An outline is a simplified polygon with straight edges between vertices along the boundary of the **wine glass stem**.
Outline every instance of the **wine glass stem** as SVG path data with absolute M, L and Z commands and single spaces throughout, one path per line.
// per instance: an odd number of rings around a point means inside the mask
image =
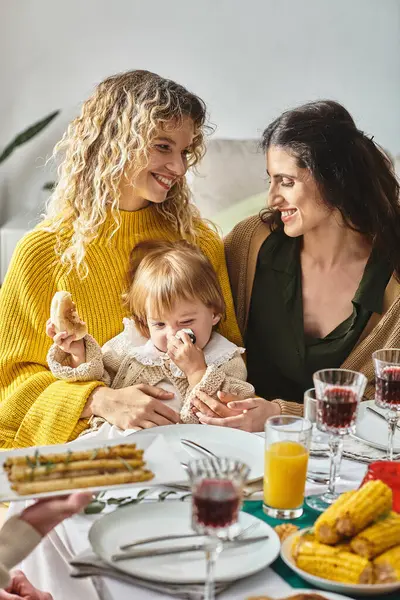
M 388 428 L 388 442 L 387 457 L 389 461 L 393 461 L 393 455 L 394 435 L 396 431 L 397 422 L 398 420 L 398 413 L 390 410 L 387 414 Z
M 204 600 L 215 600 L 215 567 L 216 561 L 223 547 L 222 543 L 219 539 L 209 538 L 207 543 L 206 556 L 206 579 L 204 591 Z
M 328 488 L 328 495 L 333 496 L 335 495 L 336 480 L 340 466 L 342 456 L 343 444 L 343 440 L 341 436 L 331 435 L 329 439 L 330 459 L 330 468 Z

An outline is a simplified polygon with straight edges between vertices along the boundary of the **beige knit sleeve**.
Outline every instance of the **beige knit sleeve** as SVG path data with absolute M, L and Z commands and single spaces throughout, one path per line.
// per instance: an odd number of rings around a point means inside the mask
M 202 391 L 218 400 L 217 392 L 221 391 L 237 395 L 241 400 L 255 396 L 255 391 L 253 386 L 246 382 L 247 374 L 247 370 L 244 361 L 239 353 L 235 353 L 233 357 L 225 363 L 219 366 L 213 365 L 209 366 L 200 382 L 189 391 L 183 404 L 180 415 L 183 423 L 198 423 L 198 419 L 191 413 L 191 401 L 196 395 L 196 391 Z
M 20 562 L 38 545 L 42 538 L 40 534 L 29 524 L 17 516 L 13 516 L 5 522 L 0 531 L 0 589 L 5 588 L 9 582 L 9 570 Z
M 274 399 L 276 400 L 272 400 L 272 403 L 278 405 L 280 408 L 282 415 L 288 415 L 303 416 L 304 408 L 303 404 L 298 403 L 290 401 L 287 401 L 279 399 Z
M 98 381 L 103 380 L 104 367 L 101 348 L 94 338 L 87 334 L 84 339 L 86 354 L 86 361 L 74 369 L 69 364 L 69 354 L 63 351 L 60 347 L 55 344 L 52 345 L 47 356 L 47 360 L 50 370 L 56 378 L 72 382 L 83 381 Z

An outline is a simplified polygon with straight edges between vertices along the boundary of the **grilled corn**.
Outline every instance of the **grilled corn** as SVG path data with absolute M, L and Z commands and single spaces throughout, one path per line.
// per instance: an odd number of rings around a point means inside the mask
M 350 491 L 345 493 L 344 493 L 323 513 L 319 516 L 314 525 L 315 536 L 318 542 L 331 545 L 335 544 L 343 537 L 336 531 L 336 522 L 338 517 L 341 513 L 342 509 L 357 492 L 355 491 Z
M 305 541 L 297 546 L 295 554 L 295 560 L 298 567 L 303 570 L 318 577 L 349 584 L 369 583 L 373 583 L 373 567 L 370 561 L 358 555 L 316 542 L 309 541 Z
M 400 545 L 399 545 L 383 553 L 374 560 L 375 576 L 376 583 L 387 583 L 400 581 Z
M 389 516 L 380 520 L 359 533 L 356 537 L 352 539 L 350 544 L 352 551 L 366 558 L 371 559 L 381 554 L 394 546 L 400 544 L 400 514 L 391 512 Z
M 339 509 L 336 520 L 336 531 L 340 536 L 353 537 L 378 518 L 390 512 L 392 508 L 392 492 L 391 488 L 379 480 L 374 480 L 366 483 L 346 502 Z

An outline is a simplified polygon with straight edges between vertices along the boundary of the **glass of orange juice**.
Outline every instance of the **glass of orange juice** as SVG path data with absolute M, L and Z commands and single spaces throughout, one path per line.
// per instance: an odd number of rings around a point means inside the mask
M 309 454 L 312 432 L 312 424 L 308 419 L 287 415 L 269 417 L 265 424 L 265 460 L 264 483 L 264 496 L 263 511 L 269 516 L 280 519 L 293 519 L 301 516 L 303 512 L 303 504 Z

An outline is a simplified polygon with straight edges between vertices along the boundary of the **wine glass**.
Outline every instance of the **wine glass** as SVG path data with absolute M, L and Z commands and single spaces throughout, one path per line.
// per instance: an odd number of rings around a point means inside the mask
M 367 378 L 361 373 L 344 369 L 326 369 L 315 372 L 313 376 L 317 400 L 317 427 L 320 431 L 329 433 L 330 467 L 328 488 L 326 492 L 320 495 L 308 496 L 306 502 L 308 506 L 319 512 L 326 510 L 339 496 L 335 489 L 342 453 L 344 436 L 355 431 L 355 426 L 358 407 L 367 383 Z
M 215 594 L 214 573 L 216 560 L 223 548 L 223 541 L 235 538 L 240 532 L 240 527 L 238 522 L 243 492 L 243 487 L 250 471 L 249 467 L 242 462 L 228 458 L 210 458 L 188 462 L 188 472 L 192 493 L 192 527 L 198 534 L 207 536 L 207 541 L 205 547 L 207 565 L 204 595 L 204 600 L 214 600 Z
M 390 348 L 376 351 L 372 354 L 375 372 L 376 391 L 375 396 L 375 402 L 378 407 L 388 409 L 386 413 L 386 419 L 388 423 L 388 438 L 387 459 L 393 461 L 393 450 L 394 436 L 400 413 L 400 349 Z

